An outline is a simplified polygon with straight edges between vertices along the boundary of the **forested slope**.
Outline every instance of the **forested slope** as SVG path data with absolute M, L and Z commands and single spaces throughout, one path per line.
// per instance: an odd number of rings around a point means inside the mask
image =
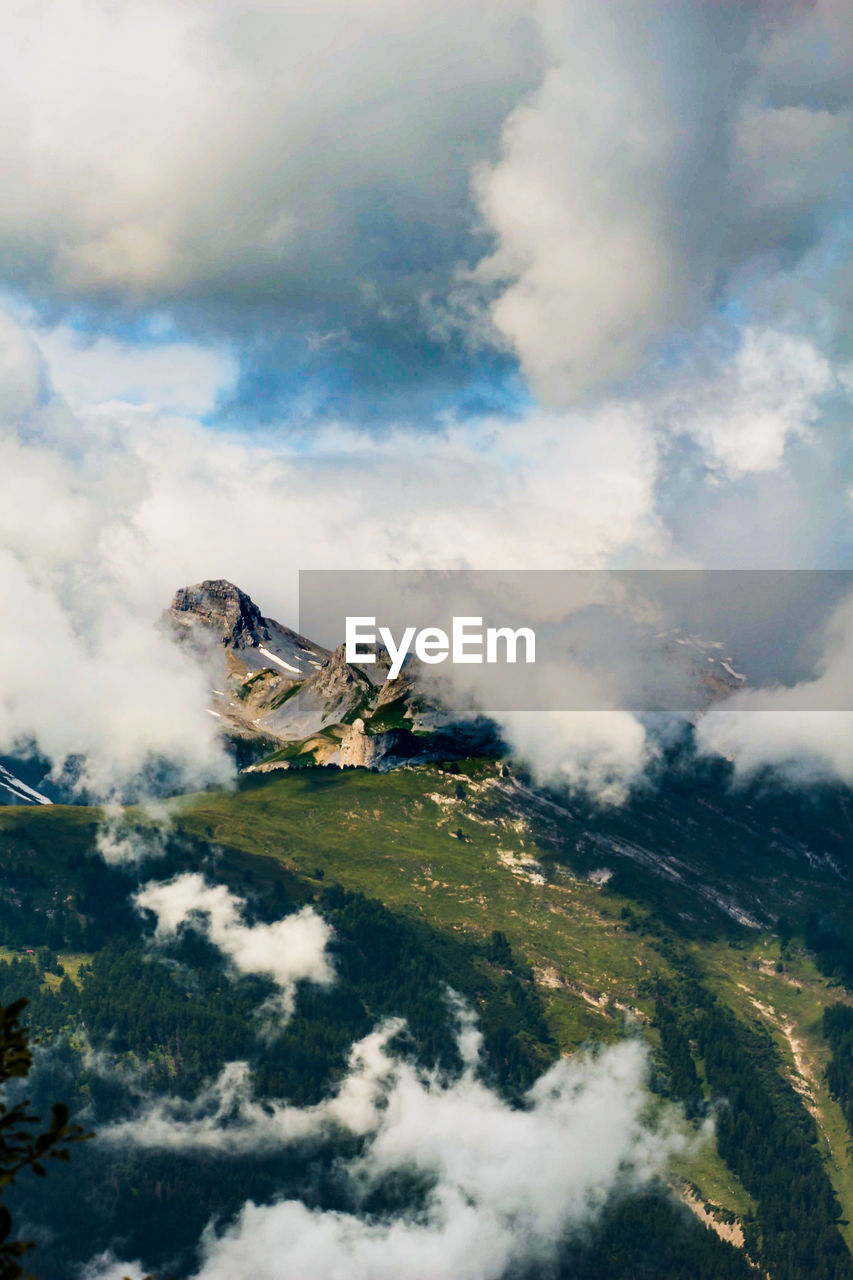
M 746 828 L 723 802 L 706 827 L 707 875 L 698 880 L 704 792 L 671 794 L 642 831 L 644 807 L 606 816 L 541 795 L 493 761 L 471 761 L 385 773 L 312 769 L 252 781 L 234 793 L 206 793 L 180 805 L 167 836 L 155 835 L 143 814 L 128 814 L 122 831 L 149 854 L 137 863 L 108 866 L 96 850 L 97 811 L 58 807 L 0 813 L 0 1001 L 27 995 L 32 1028 L 44 1039 L 33 1087 L 40 1105 L 62 1096 L 85 1121 L 104 1131 L 144 1097 L 195 1098 L 230 1062 L 247 1062 L 256 1098 L 314 1107 L 342 1081 L 350 1047 L 388 1017 L 406 1020 L 395 1049 L 427 1070 L 460 1073 L 456 997 L 475 1011 L 483 1036 L 482 1077 L 514 1104 L 560 1053 L 640 1035 L 652 1049 L 652 1091 L 681 1105 L 697 1135 L 712 1116 L 715 1134 L 674 1165 L 664 1181 L 608 1203 L 594 1232 L 567 1236 L 558 1260 L 542 1264 L 536 1275 L 693 1277 L 749 1275 L 752 1262 L 778 1280 L 853 1276 L 844 1232 L 853 1206 L 849 1157 L 850 1013 L 842 980 L 844 879 L 817 858 L 787 856 L 786 879 L 772 850 L 760 849 L 739 883 L 733 872 L 739 845 L 758 839 L 769 798 L 749 806 Z M 16 1189 L 13 1205 L 39 1243 L 37 1270 L 47 1280 L 109 1248 L 179 1275 L 193 1275 L 200 1236 L 211 1219 L 227 1224 L 245 1202 L 292 1196 L 320 1208 L 347 1208 L 353 1191 L 339 1170 L 354 1153 L 351 1134 L 235 1154 L 137 1149 L 96 1140 L 75 1151 L 72 1168 Z M 244 898 L 253 921 L 275 921 L 310 904 L 333 929 L 334 985 L 300 985 L 292 1018 L 259 1034 L 273 986 L 264 976 L 235 974 L 210 940 L 191 930 L 151 950 L 151 922 L 132 908 L 131 895 L 149 878 L 163 879 L 196 870 Z M 425 1188 L 398 1179 L 377 1190 L 370 1210 L 380 1216 L 416 1206 Z M 779 809 L 767 845 L 797 847 L 808 819 Z M 817 837 L 840 858 L 833 796 Z M 678 1203 L 672 1189 L 705 1208 L 710 1227 Z M 753 897 L 771 869 L 764 896 L 771 910 L 760 920 Z M 659 867 L 644 854 L 656 838 L 661 848 Z M 723 859 L 727 826 L 736 855 Z

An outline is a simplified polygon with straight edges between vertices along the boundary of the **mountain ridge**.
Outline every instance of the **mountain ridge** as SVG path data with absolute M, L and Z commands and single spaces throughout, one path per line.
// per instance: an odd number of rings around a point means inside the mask
M 223 722 L 224 730 L 242 737 L 277 740 L 282 746 L 248 768 L 263 771 L 286 769 L 306 763 L 333 764 L 387 768 L 425 757 L 458 756 L 499 746 L 497 734 L 485 720 L 462 721 L 422 690 L 417 663 L 410 663 L 395 681 L 375 680 L 360 667 L 346 662 L 344 645 L 330 650 L 263 614 L 250 596 L 234 584 L 221 578 L 179 588 L 160 621 L 180 643 L 190 645 L 222 687 L 212 687 L 210 712 Z M 385 670 L 381 654 L 375 672 Z

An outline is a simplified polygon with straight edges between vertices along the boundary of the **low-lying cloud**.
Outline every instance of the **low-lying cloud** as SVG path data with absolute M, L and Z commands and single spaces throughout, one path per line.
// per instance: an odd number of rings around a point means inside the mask
M 498 719 L 513 753 L 528 766 L 538 782 L 567 787 L 571 790 L 588 792 L 603 804 L 621 804 L 658 753 L 643 724 L 631 713 L 621 710 L 593 711 L 524 711 L 503 713 Z
M 150 882 L 133 895 L 137 909 L 151 911 L 156 917 L 155 940 L 174 938 L 183 927 L 194 928 L 208 938 L 222 953 L 238 973 L 263 975 L 273 980 L 279 991 L 278 1006 L 285 1015 L 292 1013 L 297 984 L 303 980 L 326 986 L 334 981 L 334 970 L 326 949 L 333 935 L 330 926 L 309 906 L 274 923 L 244 924 L 245 901 L 221 884 L 209 884 L 200 873 L 184 873 L 164 882 Z
M 231 1063 L 195 1101 L 158 1100 L 136 1117 L 105 1132 L 107 1141 L 150 1149 L 259 1154 L 307 1138 L 342 1130 L 365 1137 L 364 1151 L 347 1166 L 348 1182 L 363 1197 L 384 1177 L 399 1170 L 426 1176 L 430 1188 L 421 1209 L 389 1217 L 312 1210 L 297 1200 L 245 1205 L 234 1224 L 205 1232 L 198 1280 L 266 1279 L 292 1273 L 309 1280 L 401 1280 L 496 1280 L 512 1266 L 551 1257 L 566 1234 L 594 1221 L 612 1193 L 637 1189 L 665 1171 L 669 1158 L 697 1140 L 671 1110 L 659 1110 L 653 1121 L 647 1089 L 647 1051 L 637 1039 L 556 1062 L 529 1090 L 521 1107 L 510 1106 L 476 1076 L 478 1037 L 467 1014 L 459 1030 L 465 1066 L 456 1080 L 420 1071 L 390 1053 L 389 1044 L 403 1024 L 390 1020 L 352 1048 L 348 1072 L 332 1096 L 314 1107 L 300 1108 L 277 1102 L 261 1104 L 253 1094 L 247 1065 Z
M 191 789 L 211 781 L 226 783 L 234 772 L 218 738 L 204 723 L 209 694 L 205 675 L 126 601 L 82 600 L 83 618 L 73 605 L 66 608 L 56 592 L 30 578 L 19 560 L 7 551 L 0 551 L 0 593 L 6 605 L 0 631 L 0 662 L 6 674 L 0 689 L 0 740 L 7 751 L 34 739 L 40 752 L 49 757 L 60 775 L 67 764 L 76 762 L 75 784 L 96 797 L 137 794 L 140 788 L 154 787 L 161 764 L 168 761 L 174 780 Z M 94 617 L 84 618 L 88 605 L 96 612 Z M 80 575 L 85 579 L 85 565 L 79 564 Z
M 697 743 L 704 752 L 729 756 L 741 777 L 749 777 L 769 768 L 796 784 L 837 778 L 853 786 L 853 711 L 842 709 L 849 704 L 850 675 L 853 670 L 853 596 L 838 606 L 824 631 L 822 655 L 814 678 L 790 687 L 761 690 L 743 690 L 727 702 L 714 707 L 697 725 Z M 839 709 L 831 709 L 835 700 Z

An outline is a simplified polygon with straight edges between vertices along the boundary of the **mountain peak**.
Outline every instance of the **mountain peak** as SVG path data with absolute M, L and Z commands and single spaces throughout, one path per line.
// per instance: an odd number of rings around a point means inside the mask
M 270 639 L 268 623 L 251 597 L 228 580 L 209 580 L 180 588 L 173 597 L 170 612 L 174 622 L 192 625 L 198 623 L 215 632 L 223 647 L 236 649 L 257 648 L 262 642 Z

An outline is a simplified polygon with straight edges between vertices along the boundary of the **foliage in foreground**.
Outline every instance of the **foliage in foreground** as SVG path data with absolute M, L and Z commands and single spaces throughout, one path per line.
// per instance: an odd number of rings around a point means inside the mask
M 42 1178 L 46 1172 L 46 1162 L 52 1160 L 68 1161 L 70 1144 L 88 1137 L 79 1126 L 70 1124 L 68 1109 L 64 1103 L 53 1103 L 50 1124 L 39 1131 L 42 1119 L 31 1112 L 29 1100 L 25 1099 L 12 1105 L 6 1101 L 5 1090 L 9 1082 L 25 1078 L 30 1072 L 33 1062 L 29 1033 L 20 1023 L 20 1016 L 28 1001 L 20 1000 L 6 1006 L 0 1005 L 0 1088 L 4 1089 L 0 1101 L 0 1195 L 25 1168 Z M 31 1242 L 15 1239 L 12 1218 L 7 1206 L 0 1202 L 0 1280 L 16 1280 L 24 1274 L 20 1259 L 32 1246 Z

